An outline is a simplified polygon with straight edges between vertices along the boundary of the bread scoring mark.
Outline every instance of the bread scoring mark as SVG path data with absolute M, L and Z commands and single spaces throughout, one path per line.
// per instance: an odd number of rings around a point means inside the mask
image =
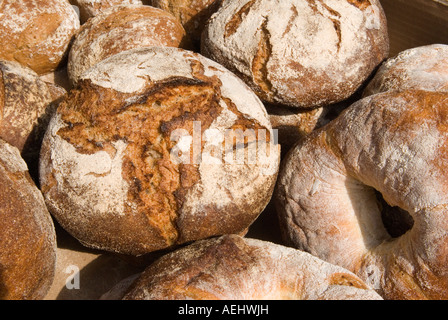
M 294 24 L 294 20 L 298 17 L 299 14 L 297 8 L 293 3 L 290 9 L 292 12 L 292 14 L 288 22 L 284 32 L 283 31 L 283 36 L 287 35 L 291 30 Z
M 252 0 L 248 2 L 235 14 L 233 16 L 230 20 L 225 26 L 224 39 L 229 37 L 235 33 L 237 32 L 239 26 L 245 18 L 249 13 L 253 5 L 255 4 L 256 0 Z
M 351 275 L 347 273 L 334 273 L 329 277 L 328 281 L 329 285 L 333 285 L 346 286 L 354 287 L 360 289 L 368 289 L 367 285 L 359 278 Z
M 275 95 L 274 91 L 274 87 L 270 81 L 268 76 L 270 73 L 268 68 L 268 64 L 272 54 L 272 45 L 270 39 L 270 34 L 267 26 L 268 24 L 268 19 L 266 16 L 263 21 L 259 30 L 260 35 L 260 39 L 257 52 L 252 61 L 252 75 L 254 83 L 258 86 L 258 90 L 261 96 L 269 100 Z

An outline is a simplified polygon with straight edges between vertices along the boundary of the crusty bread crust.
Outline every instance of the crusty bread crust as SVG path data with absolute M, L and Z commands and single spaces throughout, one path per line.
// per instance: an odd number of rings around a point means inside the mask
M 285 0 L 236 0 L 225 1 L 216 13 L 210 19 L 203 33 L 201 48 L 201 53 L 225 66 L 238 75 L 266 102 L 303 108 L 315 108 L 345 100 L 357 90 L 379 64 L 388 56 L 389 46 L 386 17 L 378 0 L 369 1 L 335 0 L 329 1 Z
M 270 242 L 230 235 L 226 235 L 221 237 L 198 241 L 188 246 L 168 254 L 149 266 L 126 290 L 122 287 L 112 291 L 111 298 L 115 299 L 124 293 L 123 300 L 183 300 L 187 299 L 200 300 L 271 300 L 275 299 L 294 300 L 381 300 L 380 296 L 373 290 L 367 287 L 363 281 L 350 272 L 342 268 L 325 262 L 307 253 Z
M 73 43 L 69 52 L 67 68 L 68 75 L 72 84 L 75 85 L 83 73 L 97 63 L 117 53 L 138 47 L 161 46 L 181 47 L 188 46 L 185 30 L 173 15 L 165 11 L 150 6 L 138 5 L 122 5 L 120 6 L 114 6 L 104 11 L 92 18 L 82 26 Z
M 243 232 L 258 216 L 270 200 L 275 183 L 280 157 L 279 146 L 274 145 L 274 136 L 265 108 L 259 99 L 236 77 L 218 64 L 190 51 L 169 47 L 152 47 L 131 50 L 113 56 L 99 63 L 84 74 L 78 85 L 60 105 L 49 126 L 41 149 L 40 174 L 41 187 L 50 210 L 63 227 L 87 246 L 136 255 L 219 234 Z M 216 162 L 221 154 L 203 153 L 203 162 L 195 162 L 194 150 L 185 151 L 192 155 L 190 163 L 173 161 L 171 152 L 177 144 L 172 135 L 175 130 L 182 129 L 194 136 L 195 124 L 200 123 L 200 135 L 204 136 L 207 129 L 210 136 L 199 143 L 200 151 L 212 149 L 213 137 L 219 133 L 225 134 L 227 129 L 266 130 L 266 140 L 248 138 L 246 148 L 257 142 L 261 150 L 264 145 L 270 151 L 269 156 L 257 158 L 254 162 L 234 163 L 227 161 Z M 232 143 L 231 150 L 237 147 Z
M 382 64 L 371 81 L 369 83 L 364 90 L 363 96 L 366 96 L 386 91 L 393 90 L 397 91 L 411 89 L 448 92 L 448 45 L 444 44 L 432 44 L 408 49 L 401 52 L 396 56 L 389 59 Z
M 56 237 L 53 222 L 45 204 L 41 193 L 29 176 L 27 166 L 21 157 L 18 149 L 0 139 L 0 210 L 1 214 L 0 225 L 0 268 L 1 272 L 0 291 L 0 300 L 19 300 L 24 299 L 31 300 L 44 298 L 52 283 L 55 271 L 56 253 Z
M 446 299 L 448 295 L 448 247 L 446 209 L 448 191 L 446 170 L 448 133 L 446 122 L 448 115 L 448 94 L 442 93 L 410 90 L 399 92 L 390 91 L 367 97 L 355 103 L 328 125 L 310 134 L 292 149 L 283 163 L 277 186 L 275 198 L 284 235 L 289 244 L 313 254 L 325 260 L 342 266 L 352 271 L 374 287 L 387 299 Z M 383 199 L 382 205 L 401 208 L 413 218 L 406 233 L 392 236 L 383 223 L 381 210 L 375 190 L 381 194 Z
M 79 17 L 68 1 L 52 0 L 33 0 L 27 1 L 5 0 L 0 3 L 0 24 L 0 59 L 19 62 L 21 64 L 30 68 L 40 75 L 54 71 L 60 64 L 66 56 L 72 38 L 80 27 Z

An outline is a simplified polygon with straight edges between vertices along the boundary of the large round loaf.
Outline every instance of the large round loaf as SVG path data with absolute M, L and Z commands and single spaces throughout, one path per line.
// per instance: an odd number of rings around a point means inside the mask
M 203 33 L 201 45 L 201 53 L 225 66 L 238 75 L 266 102 L 303 108 L 314 108 L 342 101 L 346 99 L 356 92 L 377 66 L 388 56 L 389 46 L 386 18 L 379 1 L 375 0 L 367 1 L 341 0 L 318 1 L 296 0 L 235 0 L 225 1 L 209 21 Z
M 106 10 L 92 18 L 82 26 L 80 31 L 77 35 L 70 50 L 68 59 L 67 70 L 71 83 L 75 84 L 82 74 L 84 72 L 97 63 L 111 56 L 120 52 L 139 47 L 158 46 L 166 46 L 177 47 L 186 45 L 184 29 L 174 16 L 167 12 L 150 6 L 138 5 L 123 5 L 121 6 L 115 6 Z
M 55 270 L 56 254 L 56 237 L 53 222 L 45 204 L 41 193 L 29 176 L 27 166 L 21 157 L 18 149 L 0 139 L 0 256 L 0 300 L 43 299 L 52 284 Z
M 30 68 L 39 74 L 44 74 L 55 70 L 61 63 L 65 57 L 69 47 L 72 38 L 79 28 L 80 24 L 79 18 L 76 12 L 68 1 L 54 0 L 1 0 L 0 5 L 0 54 L 0 59 L 19 62 L 21 64 Z
M 149 47 L 126 51 L 102 61 L 87 71 L 59 107 L 49 126 L 42 145 L 40 163 L 40 183 L 49 209 L 64 228 L 87 246 L 133 255 L 137 255 L 214 235 L 244 232 L 264 209 L 271 197 L 277 173 L 280 152 L 264 106 L 254 93 L 238 78 L 218 64 L 190 51 L 169 47 Z
M 278 180 L 276 196 L 277 209 L 285 240 L 291 245 L 352 271 L 377 290 L 385 299 L 448 299 L 448 221 L 447 217 L 448 187 L 447 183 L 448 145 L 448 93 L 413 90 L 401 91 L 389 91 L 369 96 L 353 104 L 337 118 L 322 128 L 310 134 L 296 145 L 284 160 Z
M 37 163 L 39 157 L 40 145 L 47 126 L 51 116 L 56 106 L 56 102 L 66 93 L 65 89 L 53 84 L 42 81 L 34 71 L 15 62 L 9 61 L 0 61 L 0 138 L 19 149 L 23 157 L 29 165 L 33 162 Z
M 221 237 L 198 241 L 188 246 L 168 254 L 149 266 L 125 291 L 123 287 L 111 290 L 111 299 L 119 297 L 116 292 L 124 292 L 123 299 L 128 300 L 280 300 L 381 300 L 380 296 L 359 278 L 345 269 L 325 262 L 307 253 L 270 242 L 233 235 L 226 235 Z M 105 294 L 102 299 L 108 299 Z
M 393 90 L 397 91 L 411 89 L 448 92 L 448 45 L 444 44 L 432 44 L 408 49 L 401 52 L 396 56 L 389 59 L 382 64 L 371 81 L 367 85 L 362 94 L 366 96 L 386 91 Z

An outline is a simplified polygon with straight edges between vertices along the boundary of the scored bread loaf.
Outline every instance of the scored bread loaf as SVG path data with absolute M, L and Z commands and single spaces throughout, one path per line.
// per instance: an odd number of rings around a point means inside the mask
M 100 61 L 120 52 L 139 47 L 156 46 L 164 46 L 181 47 L 188 46 L 185 30 L 180 23 L 176 20 L 174 16 L 167 12 L 150 6 L 138 5 L 122 5 L 118 6 L 114 6 L 106 10 L 92 18 L 82 26 L 74 41 L 69 53 L 67 68 L 68 75 L 72 84 L 76 84 L 82 73 Z
M 80 26 L 79 18 L 76 12 L 68 1 L 52 0 L 2 0 L 0 4 L 0 44 L 0 59 L 19 62 L 21 64 L 30 68 L 39 74 L 43 74 L 51 72 L 58 68 L 65 58 L 72 38 L 76 33 Z
M 81 24 L 85 23 L 89 19 L 114 6 L 120 5 L 124 5 L 133 4 L 139 5 L 143 4 L 142 0 L 71 0 L 79 9 Z
M 102 299 L 117 299 L 121 297 L 125 300 L 273 300 L 279 299 L 286 300 L 382 300 L 380 296 L 359 278 L 345 269 L 325 262 L 307 253 L 270 242 L 233 235 L 223 236 L 199 241 L 164 256 L 152 264 L 134 278 L 128 278 L 105 294 Z
M 348 98 L 358 90 L 376 67 L 388 56 L 389 46 L 386 17 L 378 0 L 364 1 L 344 0 L 318 1 L 296 0 L 236 0 L 224 2 L 208 22 L 204 30 L 201 45 L 201 53 L 225 66 L 238 75 L 266 102 L 294 107 L 311 109 L 339 102 Z
M 17 149 L 0 138 L 0 256 L 0 300 L 25 300 L 43 299 L 50 288 L 54 277 L 56 258 L 56 237 L 53 222 L 45 204 L 41 193 L 29 176 L 27 166 Z
M 60 105 L 51 121 L 43 141 L 40 160 L 40 182 L 48 207 L 53 215 L 67 231 L 87 246 L 133 255 L 138 255 L 214 235 L 244 232 L 258 216 L 270 200 L 278 171 L 280 152 L 266 111 L 260 100 L 242 81 L 220 65 L 193 52 L 174 47 L 148 47 L 125 51 L 110 57 L 97 64 L 86 72 Z

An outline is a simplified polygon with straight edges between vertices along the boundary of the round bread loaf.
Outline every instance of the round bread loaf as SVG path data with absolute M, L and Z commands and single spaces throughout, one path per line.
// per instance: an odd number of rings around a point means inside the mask
M 0 61 L 0 138 L 19 149 L 23 157 L 29 165 L 33 162 L 37 163 L 42 139 L 51 116 L 56 106 L 56 102 L 67 92 L 64 89 L 56 85 L 42 81 L 36 73 L 30 69 L 12 61 Z
M 30 68 L 39 74 L 44 74 L 53 71 L 59 66 L 66 55 L 72 38 L 79 29 L 80 23 L 78 15 L 68 1 L 52 0 L 4 0 L 0 2 L 0 48 L 0 59 L 19 62 L 21 64 Z
M 284 161 L 279 175 L 275 200 L 282 230 L 288 244 L 352 271 L 387 299 L 448 299 L 448 221 L 446 217 L 446 204 L 448 200 L 447 170 L 448 156 L 448 94 L 425 91 L 410 91 L 390 91 L 370 96 L 356 102 L 326 126 L 310 134 L 294 147 Z
M 223 0 L 152 0 L 151 5 L 158 8 L 165 10 L 171 13 L 180 21 L 187 33 L 198 49 L 200 48 L 201 34 L 208 20 L 213 13 L 217 11 Z
M 87 246 L 132 255 L 138 255 L 194 240 L 221 234 L 243 232 L 258 216 L 270 200 L 277 175 L 280 152 L 264 106 L 254 93 L 238 78 L 218 64 L 190 51 L 169 47 L 149 47 L 125 51 L 102 61 L 87 71 L 61 104 L 50 123 L 42 145 L 40 163 L 40 177 L 41 187 L 50 211 L 66 230 Z
M 27 166 L 21 157 L 18 149 L 0 139 L 0 212 L 1 216 L 0 223 L 0 300 L 43 299 L 53 282 L 56 258 L 56 237 L 53 222 L 44 202 L 42 195 L 28 174 Z
M 185 40 L 185 31 L 176 18 L 166 11 L 148 6 L 140 5 L 123 5 L 110 8 L 99 14 L 84 24 L 75 39 L 69 53 L 67 69 L 70 80 L 74 85 L 83 73 L 97 63 L 111 56 L 120 52 L 139 47 L 158 46 L 166 46 L 177 47 L 186 45 Z
M 356 92 L 379 64 L 388 56 L 389 46 L 386 18 L 379 1 L 338 0 L 324 1 L 290 0 L 236 0 L 225 1 L 219 9 L 210 19 L 204 31 L 201 46 L 202 54 L 220 63 L 241 77 L 265 102 L 303 108 L 315 108 L 345 100 Z
M 72 0 L 79 9 L 81 23 L 85 23 L 89 19 L 114 6 L 123 5 L 141 5 L 144 3 L 140 0 Z
M 307 253 L 270 242 L 233 235 L 226 235 L 219 237 L 199 241 L 164 256 L 148 267 L 125 290 L 122 286 L 129 285 L 131 278 L 110 291 L 110 299 L 117 299 L 122 293 L 124 300 L 266 300 L 278 299 L 287 300 L 382 300 L 379 295 L 354 274 L 342 268 L 323 261 Z M 108 299 L 108 293 L 102 299 Z
M 444 44 L 434 44 L 408 49 L 401 52 L 396 56 L 385 61 L 380 67 L 373 78 L 364 90 L 363 95 L 366 96 L 390 90 L 401 90 L 412 89 L 448 92 L 448 45 Z

